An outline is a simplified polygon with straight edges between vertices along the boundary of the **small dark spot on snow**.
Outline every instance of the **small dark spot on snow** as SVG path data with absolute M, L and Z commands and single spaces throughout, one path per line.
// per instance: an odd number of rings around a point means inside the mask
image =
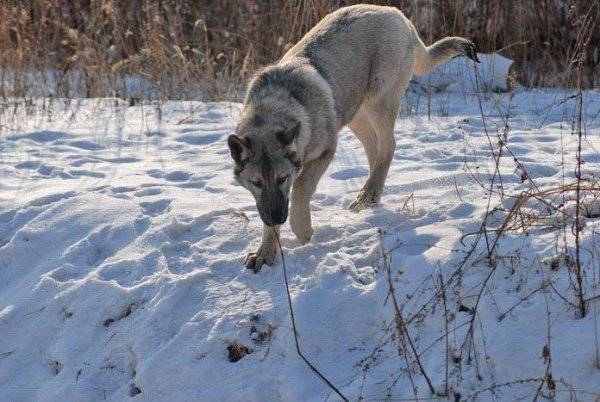
M 143 392 L 141 390 L 138 386 L 134 385 L 136 384 L 131 384 L 130 387 L 129 394 L 132 398 L 133 397 Z
M 51 360 L 50 361 L 50 367 L 52 374 L 56 376 L 57 375 L 60 373 L 63 367 L 63 364 L 57 361 Z
M 474 309 L 464 305 L 465 304 L 460 304 L 459 307 L 458 311 L 461 312 L 466 312 L 472 315 L 475 313 Z
M 243 345 L 234 341 L 227 346 L 228 356 L 230 362 L 236 362 L 240 360 L 245 356 L 253 352 L 253 350 Z
M 108 327 L 114 323 L 114 322 L 122 319 L 127 317 L 138 307 L 138 303 L 134 302 L 127 306 L 120 314 L 117 318 L 110 318 L 106 319 L 103 323 L 103 326 Z
M 14 350 L 10 350 L 12 351 L 2 352 L 0 352 L 0 358 L 4 358 L 9 356 L 13 354 L 14 352 Z
M 100 369 L 107 370 L 112 370 L 116 368 L 116 366 L 115 365 L 111 363 L 109 363 L 105 364 L 106 365 L 100 367 Z

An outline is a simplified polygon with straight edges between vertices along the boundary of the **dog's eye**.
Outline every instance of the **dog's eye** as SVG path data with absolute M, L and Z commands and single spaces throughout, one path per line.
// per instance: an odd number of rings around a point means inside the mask
M 281 177 L 277 179 L 277 184 L 280 185 L 284 184 L 287 180 L 289 176 L 283 176 L 285 177 Z
M 262 182 L 260 181 L 251 181 L 251 184 L 258 188 L 262 188 Z

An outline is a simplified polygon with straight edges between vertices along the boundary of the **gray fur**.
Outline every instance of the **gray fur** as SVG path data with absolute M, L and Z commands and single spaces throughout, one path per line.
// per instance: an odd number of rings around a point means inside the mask
M 412 74 L 422 74 L 453 57 L 464 54 L 476 60 L 473 43 L 463 38 L 445 38 L 428 47 L 423 44 L 411 22 L 398 9 L 371 5 L 358 5 L 340 9 L 328 15 L 312 29 L 274 65 L 262 69 L 249 83 L 243 115 L 229 144 L 236 165 L 234 171 L 237 181 L 253 194 L 264 225 L 261 246 L 246 257 L 245 266 L 258 270 L 263 263 L 272 264 L 276 256 L 279 227 L 287 218 L 289 205 L 290 226 L 301 243 L 309 242 L 313 232 L 310 213 L 310 200 L 336 149 L 338 131 L 347 124 L 363 144 L 368 157 L 370 172 L 366 183 L 350 207 L 356 210 L 367 207 L 379 201 L 395 148 L 394 125 L 401 101 Z

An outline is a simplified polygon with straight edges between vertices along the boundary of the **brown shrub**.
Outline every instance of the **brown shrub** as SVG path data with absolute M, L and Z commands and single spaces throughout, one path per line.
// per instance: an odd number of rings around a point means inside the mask
M 0 96 L 24 96 L 44 83 L 57 88 L 56 96 L 100 96 L 178 98 L 197 97 L 199 88 L 209 99 L 237 98 L 241 84 L 257 67 L 274 61 L 324 15 L 341 6 L 358 3 L 354 0 L 114 0 L 11 0 L 0 3 Z M 426 43 L 447 35 L 460 35 L 472 38 L 483 52 L 498 51 L 515 60 L 519 81 L 532 86 L 573 85 L 570 67 L 576 44 L 576 29 L 572 26 L 577 17 L 596 7 L 595 14 L 600 15 L 598 0 L 580 0 L 575 7 L 567 0 L 395 0 L 381 0 L 372 2 L 399 7 L 412 19 Z M 589 87 L 599 83 L 600 31 L 596 17 L 595 29 L 588 47 L 585 63 L 585 84 Z M 153 87 L 146 92 L 125 85 L 126 79 L 133 75 L 142 78 Z M 39 72 L 52 71 L 52 75 Z

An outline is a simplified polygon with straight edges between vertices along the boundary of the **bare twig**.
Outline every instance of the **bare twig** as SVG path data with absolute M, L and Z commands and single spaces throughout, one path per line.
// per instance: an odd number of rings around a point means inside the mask
M 292 325 L 293 334 L 297 353 L 310 369 L 318 375 L 328 386 L 332 390 L 345 401 L 349 401 L 350 400 L 308 360 L 301 351 L 298 340 L 298 333 L 296 327 L 294 312 L 289 287 L 285 259 L 278 234 L 276 232 L 276 237 L 279 248 L 282 261 L 283 273 L 285 284 Z
M 446 396 L 448 396 L 449 389 L 449 355 L 450 353 L 448 333 L 449 334 L 448 326 L 449 322 L 447 305 L 446 294 L 444 286 L 444 282 L 441 267 L 439 269 L 439 277 L 440 287 L 444 310 L 444 317 L 445 339 L 445 371 L 444 394 Z
M 394 310 L 396 323 L 399 339 L 401 342 L 405 337 L 411 349 L 415 360 L 422 374 L 426 381 L 431 393 L 435 395 L 435 390 L 429 377 L 425 371 L 413 342 L 410 336 L 396 298 L 391 274 L 391 270 L 388 259 L 384 257 L 384 268 L 387 274 L 388 288 L 388 292 L 391 297 Z M 381 227 L 378 231 L 382 254 L 385 255 L 385 252 L 383 242 L 383 237 Z
M 581 51 L 581 55 L 579 60 L 577 70 L 577 86 L 578 90 L 577 97 L 577 115 L 576 115 L 578 143 L 576 155 L 576 166 L 575 170 L 576 182 L 576 209 L 574 225 L 573 229 L 575 237 L 575 263 L 577 287 L 576 294 L 577 294 L 579 311 L 582 318 L 586 316 L 586 306 L 584 298 L 583 279 L 583 275 L 580 254 L 581 256 L 580 235 L 582 229 L 581 214 L 581 168 L 582 160 L 581 156 L 582 146 L 582 114 L 583 102 L 582 81 L 581 70 L 585 51 Z

